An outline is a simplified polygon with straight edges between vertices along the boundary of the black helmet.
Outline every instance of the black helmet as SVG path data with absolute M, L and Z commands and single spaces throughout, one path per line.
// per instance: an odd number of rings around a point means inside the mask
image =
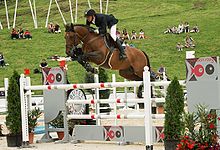
M 96 12 L 92 9 L 88 9 L 86 10 L 85 11 L 84 15 L 85 17 L 88 16 L 92 16 L 96 14 Z

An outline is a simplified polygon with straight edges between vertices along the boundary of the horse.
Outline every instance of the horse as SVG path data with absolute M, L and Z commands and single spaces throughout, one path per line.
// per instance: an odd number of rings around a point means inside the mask
M 125 49 L 125 53 L 127 57 L 126 59 L 119 60 L 119 52 L 118 48 L 114 44 L 114 43 L 113 39 L 109 38 L 112 44 L 110 45 L 114 45 L 113 51 L 107 43 L 105 36 L 103 36 L 93 32 L 93 28 L 86 25 L 78 24 L 74 24 L 70 23 L 72 24 L 66 24 L 65 27 L 66 53 L 69 57 L 73 55 L 73 50 L 77 48 L 77 47 L 80 43 L 84 43 L 82 45 L 83 57 L 88 61 L 94 63 L 99 66 L 108 69 L 117 70 L 119 71 L 119 75 L 125 78 L 126 79 L 134 81 L 143 81 L 143 75 L 144 67 L 147 66 L 150 68 L 150 62 L 148 57 L 146 53 L 145 52 L 133 47 L 126 46 Z M 143 85 L 141 85 L 138 89 L 138 93 L 137 95 L 138 97 L 142 97 L 142 91 Z

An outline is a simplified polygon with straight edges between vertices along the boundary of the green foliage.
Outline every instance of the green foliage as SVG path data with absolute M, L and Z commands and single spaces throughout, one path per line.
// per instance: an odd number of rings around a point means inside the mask
M 19 76 L 17 72 L 15 71 L 14 70 L 13 76 L 10 78 L 9 83 L 8 94 L 7 98 L 8 104 L 8 113 L 6 117 L 6 125 L 10 132 L 10 134 L 14 135 L 22 133 L 21 132 L 21 105 L 20 101 L 19 84 Z
M 176 77 L 175 77 L 170 84 L 167 89 L 167 94 L 165 104 L 165 120 L 164 129 L 165 139 L 168 140 L 179 140 L 179 139 L 184 128 L 183 122 L 182 120 L 184 109 L 184 97 L 183 90 Z
M 50 122 L 50 125 L 55 128 L 63 128 L 64 126 L 63 114 L 61 112 L 54 120 Z
M 186 113 L 184 116 L 184 122 L 186 130 L 186 131 L 183 136 L 182 135 L 181 141 L 178 145 L 178 150 L 186 149 L 186 150 L 190 147 L 192 148 L 189 148 L 194 150 L 199 149 L 220 149 L 220 146 L 218 142 L 218 136 L 216 123 L 219 118 L 216 113 L 216 110 L 214 110 L 208 111 L 207 106 L 201 105 L 200 104 L 196 106 L 198 111 L 190 113 Z
M 100 83 L 103 82 L 103 83 L 108 81 L 109 77 L 108 79 L 108 75 L 105 69 L 101 68 L 99 68 L 99 75 L 98 73 L 99 77 L 99 81 Z M 107 99 L 109 97 L 110 91 L 111 90 L 106 89 L 108 90 L 101 90 L 99 91 L 100 99 Z M 86 73 L 85 79 L 85 83 L 94 83 L 94 75 L 90 73 Z M 91 90 L 87 90 L 91 93 L 93 93 L 93 91 Z
M 41 115 L 42 113 L 40 109 L 38 108 L 34 108 L 34 109 L 29 111 L 28 114 L 28 122 L 29 132 L 33 132 L 35 127 L 37 126 L 37 120 Z

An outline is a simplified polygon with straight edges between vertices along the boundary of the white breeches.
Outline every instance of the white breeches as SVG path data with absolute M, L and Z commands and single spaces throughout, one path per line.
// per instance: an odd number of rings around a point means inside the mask
M 111 37 L 115 40 L 113 41 L 116 41 L 116 36 L 117 38 L 116 33 L 116 24 L 114 25 L 110 28 L 110 33 Z

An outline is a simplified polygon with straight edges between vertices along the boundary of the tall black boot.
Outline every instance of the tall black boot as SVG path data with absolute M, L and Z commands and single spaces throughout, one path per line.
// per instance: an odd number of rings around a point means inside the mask
M 128 57 L 126 55 L 124 49 L 119 39 L 117 37 L 116 42 L 120 53 L 119 56 L 120 59 L 124 59 Z

